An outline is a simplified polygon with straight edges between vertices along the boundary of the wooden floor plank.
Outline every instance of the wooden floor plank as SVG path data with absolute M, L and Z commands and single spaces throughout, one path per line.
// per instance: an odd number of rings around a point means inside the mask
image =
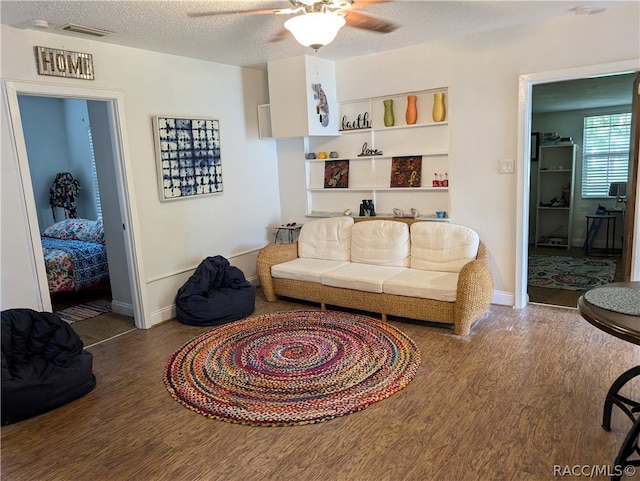
M 531 305 L 522 310 L 494 305 L 467 337 L 455 336 L 451 330 L 394 319 L 390 321 L 414 340 L 421 350 L 423 361 L 414 379 L 405 389 L 357 413 L 315 425 L 275 428 L 248 427 L 212 420 L 188 410 L 170 397 L 161 378 L 168 356 L 198 334 L 209 330 L 170 321 L 146 331 L 137 330 L 90 348 L 98 381 L 96 389 L 82 398 L 49 413 L 1 429 L 3 481 L 47 481 L 266 480 L 324 481 L 331 480 L 440 480 L 552 480 L 554 465 L 610 465 L 631 423 L 618 412 L 614 412 L 611 433 L 601 429 L 602 404 L 609 385 L 621 372 L 640 363 L 639 348 L 597 330 L 579 316 L 575 309 Z M 285 301 L 266 303 L 259 290 L 255 314 L 318 306 Z M 630 394 L 640 397 L 640 387 L 630 386 Z

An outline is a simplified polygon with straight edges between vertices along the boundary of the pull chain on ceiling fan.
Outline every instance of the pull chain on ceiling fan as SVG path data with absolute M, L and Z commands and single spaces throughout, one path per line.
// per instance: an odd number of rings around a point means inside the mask
M 234 14 L 299 14 L 289 19 L 284 23 L 284 27 L 289 30 L 300 44 L 310 47 L 316 50 L 334 40 L 338 32 L 344 25 L 380 33 L 389 33 L 396 29 L 396 25 L 388 21 L 356 9 L 380 3 L 385 3 L 390 0 L 289 0 L 291 7 L 276 9 L 262 9 L 192 13 L 187 15 L 194 18 L 201 17 Z M 281 39 L 282 35 L 275 36 L 273 41 Z

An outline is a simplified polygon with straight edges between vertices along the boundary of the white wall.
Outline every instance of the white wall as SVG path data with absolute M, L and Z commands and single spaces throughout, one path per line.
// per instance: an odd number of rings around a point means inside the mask
M 111 90 L 124 93 L 124 106 L 119 113 L 125 121 L 126 152 L 135 188 L 139 250 L 152 323 L 170 318 L 175 293 L 205 256 L 221 254 L 243 270 L 248 278 L 255 278 L 255 253 L 271 237 L 270 226 L 280 222 L 279 198 L 275 142 L 258 140 L 256 105 L 268 102 L 266 74 L 260 70 L 246 69 L 46 33 L 1 26 L 1 70 L 3 80 L 64 85 L 72 92 L 74 88 Z M 221 130 L 221 149 L 224 189 L 222 194 L 162 203 L 159 199 L 151 120 L 153 115 L 177 115 L 219 118 Z M 2 152 L 2 266 L 1 307 L 39 307 L 32 257 L 29 251 L 29 229 L 25 219 L 26 209 L 20 187 L 18 167 L 5 99 L 3 99 Z M 33 49 L 35 45 L 91 53 L 97 78 L 93 81 L 37 76 Z
M 481 34 L 437 44 L 429 44 L 339 61 L 336 66 L 338 100 L 343 101 L 449 86 L 449 91 L 451 216 L 454 222 L 475 229 L 488 247 L 495 284 L 494 301 L 510 304 L 515 291 L 517 174 L 499 174 L 499 161 L 507 159 L 517 160 L 518 118 L 518 88 L 520 75 L 629 60 L 640 59 L 640 15 L 638 2 L 595 15 L 578 17 L 571 15 L 540 24 Z M 303 214 L 298 186 L 304 184 L 304 170 L 287 146 L 281 157 L 279 150 L 279 168 L 287 171 L 289 182 L 280 184 L 284 218 L 300 218 Z

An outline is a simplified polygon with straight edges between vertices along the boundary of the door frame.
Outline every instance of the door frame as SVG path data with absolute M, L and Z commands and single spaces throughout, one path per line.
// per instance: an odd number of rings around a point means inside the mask
M 528 226 L 530 198 L 529 193 L 531 164 L 529 160 L 531 136 L 531 112 L 533 85 L 593 77 L 626 73 L 632 73 L 640 71 L 640 60 L 635 60 L 625 61 L 574 68 L 520 75 L 519 79 L 518 102 L 518 153 L 517 157 L 519 168 L 517 174 L 516 264 L 515 281 L 516 279 L 514 307 L 520 309 L 526 307 L 528 302 L 527 290 L 528 241 L 529 237 Z M 633 240 L 631 264 L 631 280 L 640 280 L 640 268 L 637 257 L 640 250 L 640 236 L 634 236 Z M 638 217 L 640 210 L 636 210 L 634 219 L 630 219 L 637 230 L 640 225 L 640 221 Z
M 143 269 L 138 239 L 139 225 L 136 212 L 132 167 L 129 160 L 128 147 L 124 117 L 124 95 L 121 91 L 70 86 L 37 82 L 7 81 L 3 82 L 11 124 L 12 138 L 16 155 L 25 209 L 26 223 L 31 241 L 30 252 L 38 287 L 38 304 L 46 311 L 51 311 L 51 300 L 48 288 L 45 265 L 42 261 L 43 255 L 27 152 L 17 96 L 22 95 L 103 101 L 107 103 L 111 138 L 113 144 L 114 164 L 117 187 L 118 206 L 123 223 L 126 260 L 131 289 L 135 326 L 144 329 L 151 327 Z

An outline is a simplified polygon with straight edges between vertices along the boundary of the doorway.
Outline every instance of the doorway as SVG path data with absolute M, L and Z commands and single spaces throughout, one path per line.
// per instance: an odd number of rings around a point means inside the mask
M 111 232 L 114 239 L 120 239 L 123 261 L 110 275 L 117 277 L 112 286 L 129 286 L 126 296 L 119 296 L 130 301 L 113 304 L 124 310 L 129 310 L 138 328 L 150 328 L 150 319 L 146 304 L 146 290 L 142 281 L 143 275 L 136 246 L 136 225 L 134 187 L 129 174 L 131 167 L 128 160 L 126 143 L 123 138 L 124 128 L 119 113 L 123 107 L 123 95 L 119 92 L 36 83 L 6 81 L 5 87 L 24 199 L 25 219 L 31 241 L 30 252 L 38 289 L 39 303 L 44 311 L 51 311 L 51 303 L 43 257 L 37 211 L 32 184 L 18 97 L 24 95 L 69 99 L 83 99 L 87 101 L 90 120 L 92 126 L 101 195 L 105 191 L 100 178 L 111 175 L 115 202 L 109 211 L 112 215 L 104 215 L 105 233 Z M 100 164 L 110 167 L 100 169 Z
M 533 199 L 530 195 L 530 184 L 532 176 L 530 157 L 531 156 L 532 108 L 533 86 L 542 84 L 634 72 L 638 70 L 637 62 L 629 61 L 611 64 L 597 65 L 566 70 L 520 76 L 519 127 L 519 137 L 518 141 L 519 149 L 518 159 L 522 168 L 518 170 L 517 225 L 516 268 L 516 283 L 514 307 L 523 309 L 529 301 L 527 293 L 527 274 L 529 250 L 530 232 L 529 222 Z M 626 219 L 634 233 L 638 221 L 637 212 L 632 207 Z M 632 246 L 628 246 L 629 252 L 638 252 L 638 236 L 632 236 Z M 640 275 L 636 269 L 630 273 L 632 280 Z M 638 180 L 633 176 L 629 181 L 634 183 Z M 628 259 L 629 264 L 634 266 L 633 259 Z
M 576 308 L 578 298 L 588 289 L 606 283 L 623 281 L 624 274 L 622 253 L 625 212 L 623 199 L 610 190 L 614 182 L 626 185 L 628 181 L 633 182 L 628 176 L 631 118 L 635 73 L 625 73 L 533 85 L 531 114 L 532 146 L 530 188 L 528 279 L 527 291 L 530 302 Z M 612 149 L 621 149 L 626 139 L 627 152 L 614 154 Z

